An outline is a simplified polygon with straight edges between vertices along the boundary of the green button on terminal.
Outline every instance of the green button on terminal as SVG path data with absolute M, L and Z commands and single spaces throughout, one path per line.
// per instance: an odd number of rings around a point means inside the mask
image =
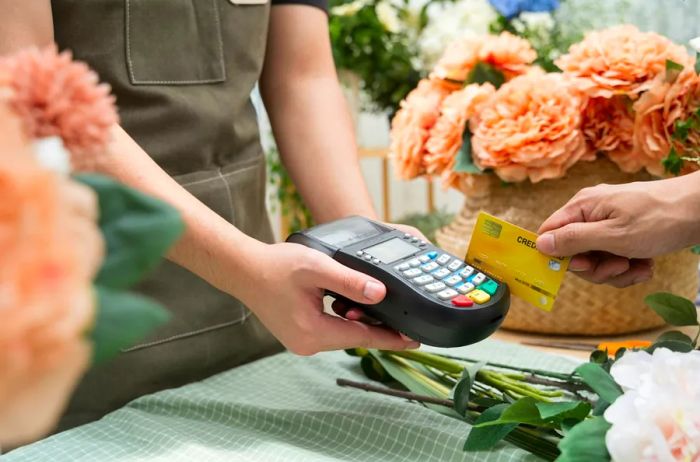
M 488 280 L 479 286 L 478 288 L 484 291 L 493 296 L 498 290 L 498 283 L 492 280 Z

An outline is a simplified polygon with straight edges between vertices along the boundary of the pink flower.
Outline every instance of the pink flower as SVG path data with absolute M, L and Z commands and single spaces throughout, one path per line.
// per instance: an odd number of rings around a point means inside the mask
M 477 114 L 483 105 L 496 91 L 492 84 L 472 84 L 459 91 L 452 93 L 443 101 L 439 118 L 431 130 L 429 139 L 426 144 L 426 149 L 428 153 L 425 158 L 426 169 L 428 174 L 442 174 L 444 185 L 448 187 L 458 187 L 464 183 L 463 179 L 467 174 L 453 171 L 458 153 L 463 143 L 463 136 L 469 120 Z M 472 179 L 470 185 L 478 180 Z
M 102 236 L 97 226 L 97 200 L 92 190 L 40 167 L 35 159 L 19 119 L 7 105 L 0 102 L 0 138 L 4 149 L 0 151 L 0 234 L 0 378 L 0 444 L 20 443 L 39 436 L 49 430 L 58 417 L 79 377 L 88 365 L 90 349 L 84 335 L 93 321 L 95 308 L 92 281 L 101 263 L 103 251 Z
M 394 159 L 398 175 L 404 179 L 411 179 L 425 173 L 424 157 L 425 153 L 425 144 L 429 136 L 430 130 L 436 122 L 440 112 L 440 105 L 450 91 L 442 82 L 436 79 L 424 79 L 418 85 L 401 103 L 401 108 L 392 121 L 391 136 L 391 153 Z
M 694 60 L 683 47 L 675 44 L 661 35 L 651 32 L 642 32 L 633 25 L 619 25 L 604 30 L 589 32 L 583 41 L 572 46 L 568 53 L 556 61 L 557 66 L 571 76 L 576 78 L 581 87 L 589 96 L 609 98 L 618 95 L 626 95 L 633 99 L 651 88 L 653 79 L 666 72 L 666 61 L 670 60 L 688 68 L 694 66 Z
M 611 98 L 591 98 L 586 106 L 583 115 L 583 125 L 582 129 L 593 151 L 604 153 L 617 164 L 622 171 L 633 173 L 642 169 L 644 164 L 642 158 L 633 151 L 634 117 L 631 100 L 624 95 Z
M 433 75 L 438 78 L 461 82 L 465 81 L 476 65 L 481 62 L 487 64 L 504 73 L 507 80 L 523 74 L 527 73 L 537 56 L 536 52 L 528 41 L 504 31 L 501 35 L 471 36 L 458 39 L 449 45 L 435 67 Z
M 493 169 L 500 178 L 509 182 L 519 182 L 528 178 L 533 182 L 562 177 L 572 165 L 581 160 L 594 160 L 596 155 L 588 150 L 581 130 L 582 112 L 585 99 L 569 79 L 560 74 L 544 74 L 532 73 L 515 78 L 502 86 L 471 122 L 473 158 L 482 169 Z
M 114 97 L 110 95 L 110 87 L 105 84 L 98 84 L 98 76 L 83 63 L 73 61 L 69 52 L 58 54 L 55 47 L 48 47 L 42 50 L 29 49 L 0 60 L 0 68 L 5 76 L 5 85 L 13 91 L 9 103 L 19 115 L 28 134 L 32 138 L 60 136 L 65 146 L 71 151 L 73 164 L 83 169 L 88 168 L 95 162 L 94 157 L 104 150 L 110 138 L 110 128 L 119 121 L 114 104 Z

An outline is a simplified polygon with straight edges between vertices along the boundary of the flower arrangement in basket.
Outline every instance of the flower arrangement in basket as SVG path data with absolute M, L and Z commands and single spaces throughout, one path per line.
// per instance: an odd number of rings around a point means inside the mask
M 694 58 L 682 47 L 655 33 L 642 32 L 629 24 L 590 33 L 555 62 L 563 71 L 546 73 L 533 63 L 538 56 L 527 40 L 508 33 L 461 39 L 449 45 L 429 77 L 406 97 L 392 124 L 392 151 L 401 178 L 409 179 L 424 175 L 441 175 L 446 186 L 479 190 L 484 175 L 492 173 L 506 183 L 531 182 L 562 178 L 576 163 L 596 160 L 599 155 L 607 157 L 623 172 L 635 173 L 644 169 L 656 176 L 697 170 L 700 139 L 697 129 L 700 105 L 700 81 Z
M 382 382 L 388 386 L 354 382 L 339 378 L 337 384 L 403 398 L 415 403 L 420 403 L 457 421 L 466 423 L 464 452 L 490 451 L 504 440 L 544 460 L 563 462 L 622 462 L 699 461 L 700 454 L 700 353 L 697 349 L 700 331 L 692 338 L 679 331 L 668 331 L 646 349 L 594 351 L 588 362 L 567 373 L 477 361 L 472 359 L 422 351 L 393 352 L 372 350 L 353 350 L 348 353 L 361 357 L 362 370 L 368 378 Z M 700 327 L 697 309 L 691 301 L 665 292 L 647 296 L 648 305 L 670 325 Z
M 533 64 L 538 55 L 527 40 L 508 33 L 460 39 L 449 45 L 428 78 L 422 80 L 403 102 L 392 123 L 391 150 L 399 177 L 440 176 L 445 187 L 457 188 L 467 196 L 465 207 L 454 223 L 438 233 L 438 244 L 454 253 L 464 253 L 477 212 L 481 209 L 533 230 L 582 188 L 600 183 L 621 183 L 692 172 L 700 168 L 700 80 L 696 60 L 685 48 L 656 33 L 640 31 L 633 25 L 621 25 L 589 33 L 555 61 L 560 72 L 547 72 Z M 658 281 L 674 281 L 672 287 L 631 288 L 614 294 L 580 281 L 566 280 L 552 317 L 538 315 L 517 300 L 504 326 L 524 330 L 561 333 L 615 333 L 653 327 L 660 323 L 648 310 L 641 311 L 643 295 L 655 290 L 669 290 L 691 298 L 697 289 L 697 259 L 685 255 L 681 261 L 657 262 Z M 590 302 L 587 318 L 603 320 L 597 326 L 581 320 L 573 306 L 562 309 L 569 299 L 583 306 Z
M 169 206 L 101 175 L 74 173 L 79 170 L 91 170 L 108 152 L 111 129 L 119 120 L 108 86 L 98 84 L 98 77 L 83 64 L 72 61 L 70 54 L 32 49 L 0 60 L 0 277 L 0 446 L 21 444 L 48 432 L 57 420 L 77 382 L 88 367 L 111 358 L 168 319 L 167 312 L 156 303 L 127 290 L 155 266 L 184 229 L 179 214 Z

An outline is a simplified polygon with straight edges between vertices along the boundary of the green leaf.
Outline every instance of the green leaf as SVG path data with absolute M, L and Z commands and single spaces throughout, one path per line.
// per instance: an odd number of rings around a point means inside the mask
M 655 343 L 658 343 L 666 341 L 671 341 L 685 343 L 691 345 L 695 342 L 687 335 L 682 332 L 678 331 L 669 331 L 664 333 L 658 337 Z
M 561 422 L 565 420 L 582 420 L 586 418 L 591 411 L 591 407 L 589 403 L 581 401 L 573 401 L 569 402 L 558 402 L 548 403 L 542 402 L 536 403 L 536 406 L 539 411 L 541 418 L 546 421 L 554 421 Z
M 549 423 L 540 417 L 540 412 L 537 406 L 537 402 L 534 398 L 526 397 L 517 400 L 506 408 L 498 419 L 476 425 L 477 427 L 481 427 L 505 424 L 527 424 L 541 426 L 549 426 Z
M 503 411 L 509 406 L 506 404 L 499 404 L 484 411 L 475 421 L 475 425 L 470 431 L 463 449 L 468 452 L 483 451 L 490 450 L 516 428 L 518 424 L 509 424 L 489 426 L 482 426 L 489 422 L 499 420 Z
M 467 78 L 467 84 L 477 84 L 482 85 L 486 83 L 491 83 L 497 90 L 506 82 L 505 75 L 499 70 L 487 63 L 482 62 L 478 62 L 469 74 Z
M 391 377 L 380 363 L 376 359 L 371 356 L 367 355 L 362 357 L 360 364 L 363 371 L 366 376 L 371 380 L 372 380 L 384 383 L 391 381 L 392 379 Z
M 675 81 L 684 68 L 682 65 L 671 60 L 667 59 L 666 62 L 666 80 L 671 83 Z
M 598 350 L 596 349 L 591 353 L 589 361 L 592 363 L 603 365 L 609 361 L 609 357 L 606 351 Z
M 700 74 L 700 53 L 699 51 L 696 55 L 696 57 L 695 70 L 696 74 Z
M 592 363 L 587 363 L 578 367 L 575 371 L 591 389 L 606 401 L 612 403 L 622 394 L 622 390 L 609 373 L 604 370 L 600 365 Z
M 561 452 L 561 456 L 555 460 L 558 462 L 602 462 L 611 460 L 605 442 L 605 437 L 611 426 L 603 417 L 596 417 L 584 421 L 573 427 L 565 436 L 561 441 L 558 446 Z
M 383 353 L 377 350 L 369 350 L 371 355 L 376 359 L 391 377 L 412 392 L 422 395 L 445 399 L 449 396 L 450 389 L 446 386 L 424 375 L 412 366 L 410 362 L 402 358 L 394 356 L 390 353 Z M 426 404 L 427 407 L 443 414 L 453 417 L 459 417 L 453 409 L 447 407 L 431 404 Z
M 453 170 L 456 172 L 461 172 L 475 174 L 483 174 L 484 172 L 474 163 L 472 155 L 471 132 L 468 127 L 466 128 L 463 135 L 463 142 L 461 147 L 457 154 Z
M 184 231 L 184 225 L 179 214 L 174 208 L 163 202 L 119 183 L 107 177 L 92 175 L 77 175 L 75 179 L 92 188 L 98 196 L 100 213 L 99 224 L 106 241 L 107 253 L 104 263 L 96 279 L 96 284 L 113 289 L 123 289 L 131 286 L 140 280 L 160 262 L 163 256 Z
M 592 413 L 593 416 L 602 416 L 607 409 L 611 404 L 603 399 L 599 399 L 596 403 Z
M 97 286 L 96 293 L 98 300 L 97 318 L 91 337 L 94 343 L 93 356 L 93 363 L 99 364 L 119 354 L 121 350 L 132 346 L 141 340 L 154 329 L 168 321 L 170 315 L 160 304 L 148 298 L 135 294 L 103 287 Z
M 672 148 L 668 156 L 662 160 L 662 165 L 666 172 L 674 175 L 678 175 L 680 173 L 683 166 L 683 160 L 678 154 L 674 147 Z
M 696 245 L 692 247 L 691 250 L 694 254 L 700 255 L 700 245 Z
M 693 125 L 693 119 L 689 119 L 687 120 L 677 120 L 674 125 L 674 129 L 672 137 L 682 142 L 687 141 L 690 131 Z
M 698 325 L 698 312 L 693 302 L 682 297 L 673 294 L 661 292 L 649 295 L 645 299 L 645 303 L 661 317 L 666 323 L 676 326 L 693 326 Z
M 680 341 L 672 340 L 667 340 L 663 341 L 657 341 L 646 350 L 651 353 L 659 348 L 665 348 L 674 352 L 687 353 L 693 350 L 695 346 L 691 343 L 688 343 Z
M 466 414 L 470 397 L 471 389 L 476 380 L 476 377 L 479 371 L 486 363 L 481 362 L 470 365 L 465 368 L 459 381 L 455 386 L 453 394 L 454 407 L 457 413 L 463 416 Z

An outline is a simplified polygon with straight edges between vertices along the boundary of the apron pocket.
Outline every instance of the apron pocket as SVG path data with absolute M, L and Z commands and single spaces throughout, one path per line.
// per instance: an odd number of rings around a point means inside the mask
M 220 18 L 216 0 L 126 0 L 126 44 L 127 64 L 131 83 L 137 85 L 186 85 L 222 82 L 226 80 Z

